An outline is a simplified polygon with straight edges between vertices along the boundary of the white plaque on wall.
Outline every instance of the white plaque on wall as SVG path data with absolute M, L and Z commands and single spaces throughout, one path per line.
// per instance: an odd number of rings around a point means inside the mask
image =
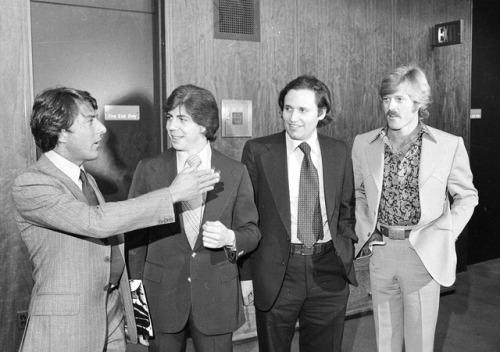
M 221 111 L 222 121 L 222 137 L 252 137 L 252 100 L 222 100 L 222 107 Z
M 105 113 L 105 121 L 136 121 L 140 120 L 140 107 L 136 105 L 105 105 L 104 111 Z

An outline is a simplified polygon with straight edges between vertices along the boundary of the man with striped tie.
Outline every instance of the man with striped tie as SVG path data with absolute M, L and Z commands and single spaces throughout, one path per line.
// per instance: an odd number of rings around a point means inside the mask
M 129 196 L 134 197 L 169 185 L 179 172 L 186 167 L 195 167 L 199 170 L 214 169 L 220 174 L 220 180 L 212 191 L 176 207 L 176 222 L 142 230 L 147 234 L 147 243 L 130 243 L 129 262 L 131 278 L 143 278 L 156 338 L 151 341 L 150 351 L 184 351 L 188 328 L 197 352 L 217 352 L 232 351 L 232 333 L 244 323 L 244 317 L 237 259 L 256 247 L 261 237 L 257 225 L 258 218 L 253 196 L 251 181 L 244 165 L 223 155 L 212 147 L 210 142 L 215 140 L 219 124 L 219 113 L 215 98 L 208 90 L 191 85 L 184 85 L 175 89 L 163 104 L 163 109 L 167 119 L 166 128 L 173 147 L 160 155 L 143 160 L 137 166 Z
M 93 177 L 84 170 L 83 163 L 99 157 L 99 145 L 106 128 L 98 119 L 97 102 L 88 92 L 65 87 L 44 90 L 36 97 L 31 118 L 31 129 L 37 146 L 43 153 L 39 160 L 14 180 L 12 195 L 17 212 L 16 220 L 23 240 L 27 246 L 33 266 L 34 285 L 32 290 L 28 318 L 20 352 L 85 352 L 92 351 L 125 352 L 125 323 L 127 327 L 129 341 L 136 343 L 137 337 L 127 273 L 124 269 L 124 241 L 123 232 L 174 221 L 174 203 L 188 200 L 211 189 L 218 180 L 217 176 L 210 172 L 187 170 L 167 187 L 127 201 L 106 203 Z

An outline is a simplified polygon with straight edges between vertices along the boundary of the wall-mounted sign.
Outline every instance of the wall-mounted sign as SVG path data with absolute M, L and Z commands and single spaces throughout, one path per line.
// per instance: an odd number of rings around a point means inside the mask
M 432 38 L 432 46 L 442 46 L 449 45 L 458 44 L 462 43 L 463 24 L 463 20 L 458 20 L 456 21 L 448 22 L 435 25 L 431 30 Z
M 473 119 L 481 119 L 482 111 L 482 109 L 471 109 L 470 112 L 470 118 Z
M 140 107 L 136 105 L 105 105 L 104 111 L 105 113 L 105 121 L 136 121 L 140 120 Z
M 222 100 L 221 108 L 222 122 L 222 137 L 252 137 L 252 100 Z

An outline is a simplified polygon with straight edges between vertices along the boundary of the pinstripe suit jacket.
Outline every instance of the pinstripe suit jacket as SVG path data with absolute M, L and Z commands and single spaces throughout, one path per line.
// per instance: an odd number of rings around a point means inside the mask
M 102 238 L 117 235 L 123 255 L 123 232 L 158 224 L 174 221 L 173 207 L 168 189 L 123 202 L 106 203 L 93 178 L 89 175 L 89 180 L 94 189 L 101 204 L 96 207 L 88 206 L 85 197 L 76 184 L 43 155 L 37 162 L 15 180 L 12 195 L 17 212 L 16 219 L 23 240 L 28 248 L 33 266 L 34 286 L 32 290 L 28 322 L 21 348 L 22 352 L 77 352 L 102 351 L 106 340 L 106 290 L 110 274 L 110 246 L 103 245 Z M 126 270 L 121 278 L 120 289 L 129 336 L 132 342 L 136 342 L 137 337 Z

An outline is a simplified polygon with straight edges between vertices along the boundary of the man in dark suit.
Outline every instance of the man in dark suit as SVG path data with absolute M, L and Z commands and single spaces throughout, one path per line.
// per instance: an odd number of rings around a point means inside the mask
M 14 181 L 12 196 L 17 211 L 16 220 L 23 240 L 28 248 L 33 266 L 34 286 L 32 290 L 28 319 L 20 352 L 85 352 L 92 351 L 125 352 L 125 326 L 126 325 L 130 342 L 136 343 L 137 337 L 127 272 L 124 271 L 123 232 L 174 221 L 174 203 L 187 200 L 212 189 L 219 177 L 212 172 L 187 170 L 168 187 L 127 201 L 106 203 L 93 178 L 83 167 L 83 163 L 99 157 L 99 145 L 106 128 L 98 119 L 96 100 L 87 92 L 64 87 L 45 90 L 36 97 L 31 118 L 31 128 L 37 146 L 43 153 L 39 160 Z
M 236 261 L 239 257 L 255 248 L 260 240 L 260 233 L 257 226 L 258 219 L 250 178 L 244 165 L 225 156 L 211 147 L 210 142 L 215 140 L 219 122 L 219 114 L 217 104 L 212 94 L 205 89 L 186 84 L 175 89 L 164 103 L 163 109 L 167 119 L 167 131 L 173 147 L 158 156 L 146 159 L 140 162 L 135 173 L 129 196 L 134 197 L 169 185 L 186 164 L 195 164 L 200 170 L 214 168 L 220 173 L 220 182 L 201 199 L 176 207 L 176 223 L 147 228 L 148 245 L 132 248 L 129 253 L 130 270 L 132 278 L 143 278 L 155 332 L 155 339 L 151 344 L 151 351 L 185 351 L 186 333 L 188 326 L 197 352 L 217 352 L 232 351 L 232 333 L 244 323 L 244 316 L 238 267 Z
M 248 141 L 244 147 L 242 161 L 247 167 L 254 187 L 255 197 L 260 219 L 259 226 L 262 236 L 259 246 L 243 263 L 242 282 L 244 300 L 248 302 L 255 291 L 256 320 L 260 351 L 289 351 L 297 320 L 299 321 L 300 351 L 340 351 L 341 347 L 346 306 L 349 292 L 348 283 L 356 285 L 353 263 L 353 245 L 357 238 L 354 232 L 354 191 L 351 159 L 346 145 L 342 142 L 317 133 L 317 128 L 330 122 L 331 94 L 326 84 L 311 76 L 300 76 L 286 85 L 279 95 L 279 103 L 285 128 L 283 132 Z

